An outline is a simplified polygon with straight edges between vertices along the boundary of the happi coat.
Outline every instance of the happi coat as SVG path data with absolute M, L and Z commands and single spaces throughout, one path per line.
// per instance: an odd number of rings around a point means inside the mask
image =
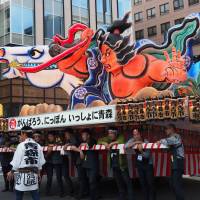
M 15 179 L 16 184 L 15 185 L 15 189 L 19 191 L 28 191 L 37 190 L 38 188 L 38 174 L 37 172 L 29 172 L 23 173 L 25 172 L 19 172 L 19 169 L 28 168 L 34 168 L 38 169 L 38 173 L 41 169 L 43 164 L 44 166 L 45 162 L 43 151 L 41 146 L 32 139 L 28 137 L 25 141 L 20 143 L 17 147 L 16 151 L 15 151 L 13 159 L 10 164 L 12 165 L 12 170 L 16 171 L 16 175 Z

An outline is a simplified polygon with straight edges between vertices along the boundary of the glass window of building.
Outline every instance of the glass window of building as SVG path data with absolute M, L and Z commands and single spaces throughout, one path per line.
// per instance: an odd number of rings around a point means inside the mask
M 200 2 L 199 0 L 188 0 L 188 2 L 190 6 L 196 4 Z
M 89 26 L 90 22 L 89 21 L 89 1 L 87 0 L 71 0 L 72 4 L 72 24 L 79 22 L 83 23 Z
M 10 25 L 11 39 L 11 43 L 23 45 L 33 45 L 34 43 L 34 0 L 13 0 L 9 2 L 11 2 L 10 9 L 11 10 L 10 15 Z
M 165 3 L 165 4 L 160 5 L 160 15 L 163 15 L 169 13 L 169 3 Z
M 63 11 L 64 7 L 63 0 L 44 0 L 44 32 L 45 44 L 47 44 L 51 42 L 52 37 L 56 34 L 58 34 L 64 36 L 64 20 Z
M 96 0 L 96 4 L 97 18 L 97 28 L 98 28 L 104 25 L 108 25 L 111 24 L 112 20 L 112 7 L 111 0 Z
M 149 37 L 157 35 L 157 27 L 155 26 L 151 26 L 153 27 L 149 27 L 148 30 L 148 35 Z
M 174 9 L 175 10 L 176 10 L 184 8 L 184 4 L 183 0 L 175 0 L 173 1 Z
M 139 22 L 143 20 L 143 15 L 142 17 L 143 12 L 139 12 L 134 14 L 134 18 L 135 22 Z
M 167 32 L 170 27 L 170 22 L 166 22 L 166 23 L 161 24 L 161 32 L 162 34 L 166 32 Z
M 6 45 L 6 41 L 10 42 L 10 0 L 0 1 L 0 19 L 1 23 L 0 28 L 0 45 L 2 46 Z
M 124 3 L 124 0 L 119 0 L 117 1 L 118 5 L 117 3 L 118 7 L 118 17 L 121 18 L 125 15 L 125 13 L 129 12 L 130 10 L 131 12 L 132 5 L 132 1 L 130 0 L 126 0 L 126 3 Z
M 156 16 L 155 7 L 151 8 L 146 10 L 148 11 L 146 11 L 147 13 L 147 19 L 150 19 L 155 17 Z
M 136 40 L 144 39 L 144 29 L 140 29 L 142 30 L 135 31 L 135 36 Z
M 133 1 L 135 6 L 136 5 L 142 4 L 142 0 L 135 0 Z
M 175 25 L 180 24 L 183 22 L 184 18 L 180 18 L 178 19 L 177 19 L 174 21 Z

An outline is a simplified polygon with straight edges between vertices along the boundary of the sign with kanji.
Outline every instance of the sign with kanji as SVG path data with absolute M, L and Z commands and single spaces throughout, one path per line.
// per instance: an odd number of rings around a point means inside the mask
M 56 113 L 51 113 L 47 114 L 30 116 L 22 117 L 17 117 L 9 118 L 8 121 L 8 130 L 11 131 L 16 131 L 20 130 L 23 126 L 27 125 L 32 127 L 34 129 L 39 129 L 50 128 L 61 127 L 72 126 L 87 125 L 98 124 L 111 123 L 116 122 L 116 106 L 114 105 L 110 105 L 108 106 L 103 106 L 90 108 L 74 110 L 67 111 Z

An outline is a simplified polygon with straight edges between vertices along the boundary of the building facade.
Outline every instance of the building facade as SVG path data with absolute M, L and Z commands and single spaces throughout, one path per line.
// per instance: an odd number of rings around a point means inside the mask
M 135 35 L 136 39 L 148 38 L 156 42 L 161 44 L 164 40 L 166 33 L 170 27 L 176 24 L 180 24 L 186 16 L 192 13 L 200 13 L 200 0 L 133 0 L 133 9 L 134 21 Z M 193 50 L 195 55 L 200 55 L 200 45 L 195 45 Z
M 32 45 L 42 45 L 50 43 L 53 35 L 58 34 L 67 37 L 68 28 L 73 24 L 79 22 L 86 24 L 95 30 L 101 26 L 108 25 L 114 20 L 119 17 L 122 17 L 126 12 L 131 11 L 132 4 L 132 0 L 55 0 L 0 0 L 0 19 L 1 23 L 0 28 L 0 46 Z M 58 104 L 66 108 L 69 98 L 63 90 L 58 88 L 46 89 L 39 89 L 32 86 L 25 80 L 17 79 L 11 80 L 0 80 L 0 104 L 3 104 L 4 108 L 4 117 L 18 115 L 19 111 L 24 104 L 28 104 L 33 105 L 45 102 L 49 104 Z M 0 79 L 2 78 L 0 74 Z
M 66 37 L 68 28 L 73 24 L 79 22 L 86 24 L 95 30 L 101 26 L 109 24 L 115 19 L 124 15 L 124 13 L 131 10 L 132 0 L 63 0 L 0 0 L 0 21 L 3 22 L 0 27 L 0 45 L 36 45 L 49 44 L 53 35 L 58 34 Z

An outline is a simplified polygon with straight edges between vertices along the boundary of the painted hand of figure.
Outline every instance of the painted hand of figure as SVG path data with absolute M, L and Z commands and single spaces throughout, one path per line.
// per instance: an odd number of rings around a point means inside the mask
M 181 52 L 178 50 L 177 52 L 174 46 L 172 49 L 172 59 L 170 59 L 170 57 L 167 51 L 164 51 L 164 54 L 166 58 L 166 62 L 168 63 L 168 66 L 167 66 L 163 75 L 165 77 L 168 82 L 173 83 L 178 83 L 186 80 L 187 78 L 187 71 L 185 65 L 186 60 L 181 56 Z
M 84 40 L 92 37 L 94 33 L 92 29 L 88 28 L 87 29 L 83 31 L 81 35 L 81 39 Z

